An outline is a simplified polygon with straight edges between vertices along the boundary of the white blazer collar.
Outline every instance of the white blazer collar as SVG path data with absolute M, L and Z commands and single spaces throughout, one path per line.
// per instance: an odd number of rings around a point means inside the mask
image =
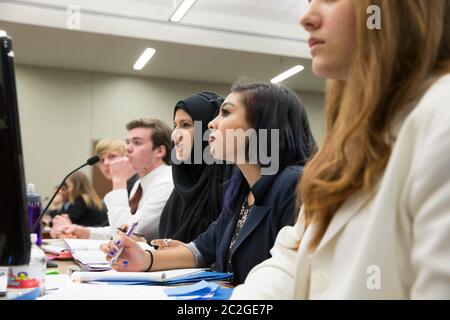
M 360 211 L 363 206 L 371 199 L 359 192 L 358 193 L 349 198 L 334 215 L 328 227 L 317 248 L 314 253 L 318 252 L 339 233 L 353 216 Z

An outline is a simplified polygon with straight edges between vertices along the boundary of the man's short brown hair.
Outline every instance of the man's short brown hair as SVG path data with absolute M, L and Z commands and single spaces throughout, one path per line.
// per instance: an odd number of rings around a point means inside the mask
M 164 146 L 166 150 L 166 153 L 163 159 L 166 164 L 170 165 L 171 151 L 171 137 L 172 131 L 168 125 L 164 122 L 160 120 L 156 119 L 142 118 L 143 119 L 134 120 L 130 122 L 126 125 L 126 129 L 129 131 L 136 128 L 147 128 L 151 129 L 151 138 L 154 148 L 156 148 L 160 146 Z

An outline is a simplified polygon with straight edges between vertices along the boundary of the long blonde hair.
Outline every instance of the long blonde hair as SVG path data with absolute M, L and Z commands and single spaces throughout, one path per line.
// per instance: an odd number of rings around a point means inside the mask
M 68 180 L 70 180 L 73 185 L 72 191 L 68 193 L 69 202 L 73 204 L 76 199 L 81 196 L 88 207 L 94 208 L 98 210 L 102 210 L 103 206 L 102 202 L 100 198 L 89 181 L 86 175 L 80 171 L 78 171 L 69 176 Z
M 361 190 L 370 195 L 389 161 L 394 141 L 393 131 L 394 119 L 408 105 L 418 99 L 432 82 L 427 79 L 437 79 L 440 75 L 450 72 L 450 0 L 353 0 L 356 17 L 356 47 L 350 68 L 348 82 L 328 80 L 326 91 L 326 132 L 324 141 L 319 151 L 306 167 L 299 188 L 299 200 L 303 201 L 306 221 L 307 225 L 314 222 L 315 230 L 310 246 L 311 250 L 317 247 L 335 213 L 348 198 Z M 382 26 L 381 30 L 369 30 L 366 25 L 368 5 L 377 5 L 381 8 Z

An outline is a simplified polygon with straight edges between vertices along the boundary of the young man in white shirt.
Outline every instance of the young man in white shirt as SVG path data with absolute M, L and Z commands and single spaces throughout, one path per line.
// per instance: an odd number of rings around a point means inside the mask
M 110 166 L 110 172 L 114 189 L 105 196 L 104 201 L 108 210 L 108 218 L 110 226 L 98 228 L 87 228 L 75 225 L 68 226 L 60 237 L 67 237 L 99 239 L 111 239 L 117 233 L 117 229 L 123 225 L 129 225 L 135 221 L 139 222 L 136 232 L 142 233 L 147 241 L 158 238 L 158 228 L 161 213 L 173 189 L 173 182 L 170 164 L 171 144 L 171 130 L 164 122 L 154 119 L 140 119 L 127 123 L 128 136 L 127 140 L 126 157 L 115 160 Z M 131 192 L 129 200 L 127 189 L 127 181 L 136 171 L 140 178 L 135 184 Z M 136 197 L 140 198 L 136 202 Z

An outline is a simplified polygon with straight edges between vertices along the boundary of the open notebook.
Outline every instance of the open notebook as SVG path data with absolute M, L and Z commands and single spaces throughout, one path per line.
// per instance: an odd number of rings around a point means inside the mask
M 85 270 L 90 271 L 103 271 L 111 269 L 110 264 L 106 259 L 106 255 L 100 249 L 100 245 L 109 242 L 108 240 L 75 239 L 65 239 L 64 241 L 66 246 L 70 251 L 72 255 L 74 260 Z M 142 242 L 137 243 L 145 250 L 153 250 L 153 248 L 146 243 Z

